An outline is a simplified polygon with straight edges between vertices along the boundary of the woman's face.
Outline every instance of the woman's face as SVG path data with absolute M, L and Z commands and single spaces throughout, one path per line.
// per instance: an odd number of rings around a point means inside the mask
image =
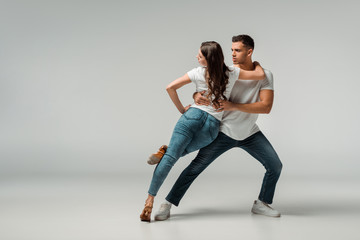
M 207 62 L 205 58 L 201 52 L 200 48 L 196 57 L 198 60 L 199 64 L 203 66 L 207 66 Z

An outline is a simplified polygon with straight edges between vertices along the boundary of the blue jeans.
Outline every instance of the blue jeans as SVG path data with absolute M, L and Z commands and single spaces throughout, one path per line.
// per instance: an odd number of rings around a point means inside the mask
M 167 150 L 162 159 L 155 169 L 153 175 L 150 187 L 148 193 L 153 196 L 155 196 L 173 166 L 180 157 L 206 146 L 212 142 L 217 136 L 219 132 L 220 121 L 215 118 L 206 112 L 196 108 L 190 108 L 179 119 L 175 127 Z
M 168 201 L 177 206 L 191 184 L 204 169 L 212 163 L 215 159 L 228 150 L 234 147 L 238 147 L 244 149 L 265 167 L 266 171 L 258 199 L 266 203 L 271 204 L 273 200 L 276 184 L 280 176 L 282 168 L 282 164 L 278 156 L 270 143 L 260 131 L 243 140 L 235 140 L 220 132 L 217 138 L 209 145 L 201 149 L 196 157 L 181 174 L 172 188 L 166 199 Z

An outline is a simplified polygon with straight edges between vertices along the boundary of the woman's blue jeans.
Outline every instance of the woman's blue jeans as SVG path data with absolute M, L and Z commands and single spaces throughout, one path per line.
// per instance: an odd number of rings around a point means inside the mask
M 195 159 L 191 162 L 187 168 L 185 168 L 175 183 L 170 192 L 167 196 L 166 200 L 177 206 L 189 187 L 202 171 L 206 169 L 215 159 L 228 150 L 232 148 L 237 147 L 244 149 L 264 166 L 266 170 L 263 180 L 262 185 L 258 199 L 266 203 L 271 204 L 273 200 L 276 184 L 280 176 L 282 168 L 282 164 L 273 147 L 264 135 L 260 131 L 243 140 L 235 140 L 220 132 L 215 140 L 209 145 L 201 149 Z
M 167 150 L 162 159 L 155 169 L 153 175 L 150 187 L 148 193 L 153 196 L 155 196 L 173 166 L 180 157 L 204 147 L 210 144 L 217 136 L 219 132 L 220 121 L 215 118 L 206 112 L 196 108 L 189 108 L 179 119 L 175 127 L 169 144 Z

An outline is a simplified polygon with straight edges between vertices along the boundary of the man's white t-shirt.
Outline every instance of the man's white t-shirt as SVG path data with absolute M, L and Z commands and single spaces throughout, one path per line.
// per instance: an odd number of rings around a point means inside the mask
M 257 126 L 256 121 L 258 117 L 258 114 L 249 113 L 238 111 L 225 111 L 222 119 L 220 127 L 220 131 L 232 138 L 236 140 L 243 140 L 250 136 L 259 131 L 259 127 Z M 258 81 L 252 80 L 242 80 L 236 81 L 232 90 L 229 101 L 236 103 L 245 103 L 243 104 L 254 103 L 259 101 L 260 90 L 266 90 L 264 89 L 274 90 L 273 85 L 273 77 L 272 73 L 268 70 L 264 69 L 266 79 Z
M 208 91 L 208 86 L 205 77 L 206 68 L 204 67 L 198 67 L 193 69 L 187 73 L 191 81 L 195 83 L 196 87 L 196 92 L 206 91 L 205 95 Z M 228 100 L 229 98 L 231 93 L 234 85 L 237 81 L 239 76 L 240 70 L 241 69 L 233 66 L 229 66 L 230 71 L 228 73 L 229 79 L 224 95 Z M 197 108 L 209 113 L 217 119 L 221 121 L 223 116 L 224 112 L 216 112 L 212 105 L 207 106 L 201 105 L 196 105 L 195 103 L 190 106 L 196 108 Z

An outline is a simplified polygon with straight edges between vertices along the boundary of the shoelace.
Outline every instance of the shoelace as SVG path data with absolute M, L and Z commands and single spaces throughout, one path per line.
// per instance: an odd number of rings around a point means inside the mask
M 166 210 L 170 208 L 171 207 L 167 204 L 161 204 L 159 212 L 160 210 L 161 212 Z

